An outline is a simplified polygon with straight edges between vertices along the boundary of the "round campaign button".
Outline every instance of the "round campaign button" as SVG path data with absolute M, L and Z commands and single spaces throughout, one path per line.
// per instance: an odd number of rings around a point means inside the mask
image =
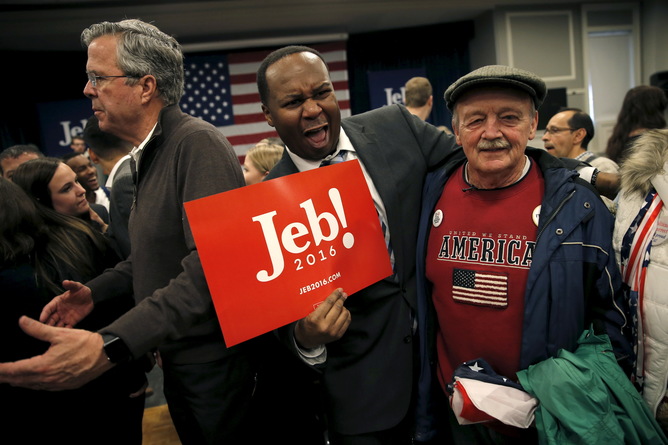
M 439 209 L 435 211 L 433 215 L 433 220 L 432 220 L 434 228 L 435 227 L 439 227 L 443 220 L 443 212 Z
M 532 219 L 535 225 L 538 226 L 539 222 L 539 217 L 541 209 L 541 205 L 539 205 L 533 210 L 532 215 Z

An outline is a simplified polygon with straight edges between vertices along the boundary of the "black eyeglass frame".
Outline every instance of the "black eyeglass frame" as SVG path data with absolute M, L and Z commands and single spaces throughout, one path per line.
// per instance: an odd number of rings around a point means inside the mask
M 545 131 L 544 129 L 545 134 L 555 134 L 560 133 L 564 131 L 568 131 L 573 132 L 578 130 L 580 129 L 576 129 L 568 127 L 564 128 L 554 127 L 552 128 L 545 128 Z
M 88 80 L 94 88 L 98 88 L 98 80 L 102 79 L 102 80 L 110 78 L 140 78 L 139 76 L 123 75 L 97 75 L 93 73 L 89 72 L 86 72 L 86 73 Z

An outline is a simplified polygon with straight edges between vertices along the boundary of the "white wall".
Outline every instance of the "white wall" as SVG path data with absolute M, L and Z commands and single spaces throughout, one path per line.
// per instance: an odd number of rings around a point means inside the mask
M 642 80 L 644 84 L 649 84 L 649 77 L 653 74 L 660 71 L 668 71 L 668 1 L 664 0 L 645 0 L 642 4 L 641 15 L 642 75 Z
M 597 133 L 590 148 L 594 151 L 600 152 L 604 149 L 610 129 L 610 118 L 615 119 L 617 113 L 610 110 L 619 110 L 626 89 L 639 84 L 649 84 L 649 77 L 657 71 L 668 71 L 668 2 L 664 0 L 649 0 L 641 2 L 617 2 L 589 4 L 585 3 L 496 7 L 491 18 L 486 14 L 476 20 L 476 36 L 470 45 L 472 69 L 489 64 L 503 64 L 516 66 L 533 71 L 545 79 L 548 88 L 567 88 L 568 106 L 580 108 L 593 115 L 594 110 L 590 110 L 589 89 L 590 80 L 595 82 L 599 91 L 621 91 L 606 98 L 603 109 L 607 110 L 597 123 Z M 588 34 L 583 28 L 583 9 L 588 10 L 587 17 L 597 27 L 596 19 L 600 18 L 600 23 L 629 19 L 622 14 L 615 15 L 614 9 L 624 10 L 629 7 L 639 9 L 639 34 L 637 41 L 640 47 L 639 58 L 616 57 L 614 44 L 610 48 L 610 42 L 596 43 L 595 54 L 588 54 L 585 50 Z M 607 63 L 606 68 L 596 70 L 595 79 L 590 78 L 589 63 Z M 489 50 L 490 34 L 489 27 L 493 28 L 494 51 Z M 541 131 L 531 145 L 542 147 Z

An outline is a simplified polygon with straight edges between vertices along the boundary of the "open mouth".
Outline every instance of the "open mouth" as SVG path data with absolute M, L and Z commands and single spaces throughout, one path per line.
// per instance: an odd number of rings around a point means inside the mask
M 328 132 L 328 125 L 323 125 L 315 128 L 309 129 L 303 133 L 306 138 L 312 143 L 316 145 L 320 144 L 326 141 Z

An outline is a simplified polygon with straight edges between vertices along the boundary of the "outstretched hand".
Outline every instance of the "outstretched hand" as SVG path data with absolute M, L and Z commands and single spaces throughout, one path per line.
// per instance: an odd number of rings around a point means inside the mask
M 339 288 L 327 297 L 324 302 L 317 307 L 312 313 L 297 322 L 294 333 L 296 341 L 301 347 L 309 349 L 332 342 L 341 338 L 346 331 L 351 321 L 351 313 L 343 306 L 348 295 Z
M 24 316 L 19 319 L 19 324 L 25 333 L 37 339 L 50 343 L 49 349 L 43 354 L 27 359 L 6 363 L 0 363 L 0 382 L 36 390 L 65 390 L 78 388 L 97 377 L 114 366 L 107 358 L 103 351 L 103 340 L 100 334 L 78 329 L 67 329 L 48 326 L 28 317 Z
M 104 222 L 100 216 L 93 209 L 89 207 L 89 212 L 91 220 L 96 222 L 100 225 L 102 233 L 106 233 L 106 232 L 108 228 L 108 224 Z
M 62 294 L 57 296 L 44 307 L 40 315 L 40 321 L 51 326 L 71 328 L 75 326 L 92 311 L 94 306 L 91 289 L 78 282 L 64 280 L 63 287 L 67 290 Z

